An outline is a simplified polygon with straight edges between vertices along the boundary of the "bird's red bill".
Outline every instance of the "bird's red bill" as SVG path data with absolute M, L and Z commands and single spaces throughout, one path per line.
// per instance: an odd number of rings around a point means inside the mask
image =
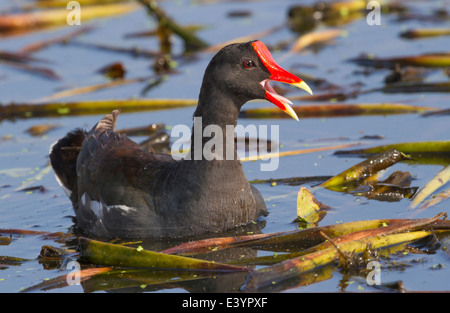
M 269 79 L 260 82 L 263 87 L 266 91 L 266 98 L 295 119 L 299 120 L 296 114 L 290 106 L 292 102 L 280 95 L 276 93 L 274 89 L 270 85 L 270 80 L 291 84 L 304 90 L 311 94 L 312 92 L 308 85 L 303 80 L 281 68 L 275 61 L 266 46 L 260 41 L 254 41 L 252 45 L 261 61 L 264 65 L 271 75 Z

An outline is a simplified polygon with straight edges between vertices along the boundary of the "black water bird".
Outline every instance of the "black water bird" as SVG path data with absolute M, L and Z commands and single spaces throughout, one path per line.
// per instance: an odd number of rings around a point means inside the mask
M 255 221 L 260 215 L 268 213 L 262 195 L 247 180 L 233 144 L 233 159 L 225 158 L 225 149 L 215 158 L 209 161 L 202 150 L 208 138 L 203 138 L 202 143 L 191 143 L 190 160 L 175 160 L 170 156 L 147 151 L 128 138 L 115 132 L 116 119 L 120 111 L 116 110 L 102 118 L 89 132 L 77 128 L 51 146 L 50 160 L 58 181 L 71 199 L 76 215 L 76 227 L 87 236 L 110 238 L 146 238 L 183 237 L 213 232 L 219 232 Z M 203 128 L 213 124 L 223 129 L 228 125 L 236 126 L 240 109 L 247 101 L 255 99 L 267 99 L 294 118 L 298 120 L 289 100 L 277 94 L 270 85 L 270 81 L 284 82 L 312 92 L 304 81 L 278 66 L 261 40 L 229 45 L 220 50 L 211 60 L 205 72 L 194 118 L 201 118 Z M 222 131 L 223 143 L 227 142 L 227 132 Z

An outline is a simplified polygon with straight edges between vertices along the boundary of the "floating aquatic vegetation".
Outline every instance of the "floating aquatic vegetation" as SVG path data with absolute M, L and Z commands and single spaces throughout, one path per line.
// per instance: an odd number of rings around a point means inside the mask
M 307 229 L 297 230 L 275 233 L 227 237 L 206 239 L 202 241 L 189 241 L 184 245 L 171 248 L 160 252 L 187 255 L 203 254 L 198 256 L 200 260 L 205 256 L 216 262 L 221 262 L 225 259 L 229 264 L 250 269 L 257 264 L 259 271 L 250 270 L 251 274 L 248 279 L 248 283 L 243 291 L 278 291 L 294 287 L 292 276 L 298 285 L 309 284 L 330 279 L 337 271 L 326 264 L 335 264 L 344 258 L 365 257 L 366 251 L 378 248 L 378 244 L 382 247 L 382 242 L 367 240 L 362 247 L 344 242 L 338 237 L 348 234 L 354 239 L 358 238 L 354 232 L 378 228 L 386 230 L 386 233 L 378 233 L 378 239 L 383 241 L 385 236 L 394 243 L 402 242 L 401 248 L 410 240 L 426 235 L 429 230 L 438 235 L 439 244 L 443 244 L 448 237 L 448 232 L 443 236 L 444 240 L 439 237 L 439 229 L 448 229 L 449 225 L 447 221 L 439 220 L 427 226 L 418 226 L 412 229 L 410 234 L 405 234 L 410 230 L 400 228 L 396 229 L 398 237 L 390 237 L 389 229 L 383 229 L 387 226 L 401 225 L 405 220 L 380 219 L 382 220 L 360 221 L 317 227 L 310 224 Z M 15 68 L 42 76 L 56 81 L 62 78 L 69 77 L 70 72 L 60 76 L 61 64 L 54 64 L 47 61 L 31 57 L 31 53 L 39 51 L 43 58 L 48 51 L 44 51 L 45 47 L 72 49 L 85 49 L 87 53 L 124 53 L 118 57 L 142 57 L 151 59 L 148 64 L 162 65 L 157 73 L 166 73 L 171 70 L 167 62 L 159 64 L 161 51 L 169 51 L 167 47 L 163 47 L 173 34 L 177 35 L 170 26 L 164 25 L 166 19 L 162 18 L 156 30 L 152 30 L 153 35 L 157 35 L 161 45 L 160 49 L 151 50 L 153 46 L 131 47 L 123 47 L 113 42 L 102 43 L 95 38 L 96 34 L 89 35 L 88 39 L 94 38 L 91 43 L 84 42 L 84 38 L 79 40 L 73 38 L 86 32 L 80 28 L 72 33 L 28 45 L 19 50 L 20 53 L 0 54 L 8 63 L 14 62 Z M 192 291 L 189 284 L 194 280 L 202 279 L 207 283 L 213 282 L 217 286 L 222 287 L 218 281 L 219 272 L 200 272 L 172 270 L 156 271 L 152 269 L 117 268 L 113 266 L 96 268 L 86 262 L 81 264 L 80 276 L 84 292 L 131 287 L 141 291 L 153 291 L 161 287 L 167 290 L 174 287 L 181 288 Z M 196 105 L 197 99 L 130 99 L 107 100 L 58 102 L 50 103 L 7 103 L 0 107 L 0 120 L 7 119 L 54 116 L 65 116 L 83 114 L 101 114 L 109 112 L 119 106 L 123 112 L 130 112 L 191 106 Z M 305 47 L 311 47 L 311 42 L 325 42 L 329 39 L 336 38 L 332 32 L 327 33 L 331 36 L 326 40 L 325 32 L 310 32 L 314 26 L 342 25 L 354 19 L 363 18 L 367 13 L 366 9 L 367 1 L 351 1 L 323 2 L 310 6 L 311 10 L 301 22 L 307 23 L 300 29 L 295 29 L 303 34 L 308 30 L 310 33 L 301 37 L 295 46 L 295 35 L 287 40 L 280 39 L 279 33 L 271 36 L 267 46 L 278 50 L 279 54 L 284 58 L 283 51 L 289 53 L 289 48 L 296 49 L 303 52 Z M 404 93 L 407 97 L 409 92 L 446 92 L 450 89 L 447 82 L 423 82 L 427 73 L 440 73 L 443 67 L 433 65 L 433 60 L 422 59 L 421 63 L 417 61 L 408 68 L 398 63 L 394 65 L 389 64 L 387 68 L 399 67 L 402 72 L 399 79 L 399 72 L 394 74 L 387 83 L 405 82 L 407 80 L 410 84 L 394 84 L 385 88 L 370 90 L 378 92 L 377 96 L 388 98 L 376 101 L 392 102 L 390 93 Z M 418 104 L 428 105 L 423 107 L 409 106 L 400 107 L 395 105 L 390 109 L 386 107 L 372 107 L 366 106 L 346 108 L 347 103 L 328 103 L 324 106 L 320 105 L 308 111 L 309 104 L 304 110 L 299 109 L 303 117 L 344 116 L 371 114 L 417 113 L 423 116 L 443 116 L 450 112 L 447 108 L 427 107 L 444 104 L 444 95 L 435 103 L 427 98 Z M 392 201 L 411 197 L 418 187 L 411 187 L 411 173 L 397 171 L 385 179 L 381 180 L 378 175 L 369 176 L 356 184 L 353 190 L 346 189 L 350 194 L 383 201 Z M 318 79 L 315 90 L 323 90 L 323 93 L 317 93 L 313 96 L 300 96 L 292 95 L 291 99 L 300 100 L 306 103 L 310 101 L 345 101 L 358 96 L 363 93 L 362 88 L 356 88 L 352 90 L 344 89 L 329 82 Z M 414 160 L 404 160 L 409 164 L 416 162 L 431 163 L 421 161 L 423 156 L 430 155 L 437 156 L 442 159 L 441 163 L 444 167 L 448 165 L 450 158 L 449 150 L 444 142 L 438 142 L 423 143 L 422 149 L 419 142 L 413 149 L 406 144 L 394 147 L 398 150 L 410 155 Z M 56 288 L 64 288 L 68 286 L 68 277 L 63 267 L 51 268 L 55 271 L 45 271 L 51 275 L 62 275 L 55 278 L 46 279 L 41 283 L 22 291 L 44 291 Z M 315 177 L 299 177 L 268 179 L 251 181 L 251 183 L 262 183 L 271 185 L 284 184 L 292 185 L 307 184 L 315 185 L 331 179 L 329 175 Z M 36 184 L 43 175 L 47 174 L 46 169 L 41 173 L 35 169 L 12 169 L 2 170 L 0 174 L 14 176 L 30 176 L 30 171 L 34 170 L 37 175 L 33 181 L 17 191 L 22 192 L 39 191 L 44 186 Z M 10 230 L 12 235 L 6 235 L 0 238 L 0 243 L 13 244 L 20 241 L 19 237 L 33 234 L 38 235 L 42 238 L 51 236 L 66 245 L 67 239 L 61 235 L 30 231 Z M 155 142 L 167 140 L 166 134 L 160 132 L 151 125 L 140 129 L 124 129 L 120 131 L 132 136 L 152 136 Z M 38 8 L 59 6 L 65 10 L 68 0 L 38 0 L 19 5 L 27 10 Z M 448 199 L 449 195 L 449 189 L 439 192 L 446 187 L 442 185 L 440 190 L 436 189 L 418 204 L 417 208 L 424 208 L 436 201 Z M 280 30 L 281 36 L 287 35 L 285 25 L 279 25 L 250 35 L 234 39 L 245 41 L 272 35 Z M 421 16 L 409 14 L 399 18 L 415 18 L 419 20 L 426 20 L 432 23 L 447 21 L 449 15 L 435 12 Z M 282 151 L 278 156 L 297 155 L 308 152 L 323 151 L 327 149 L 343 149 L 351 145 L 347 145 L 323 147 L 302 150 Z M 65 93 L 55 94 L 53 101 L 59 96 L 70 95 L 74 96 L 108 87 L 108 85 L 99 85 L 81 89 L 74 89 Z M 20 270 L 24 270 L 29 259 L 23 259 L 12 257 L 0 257 L 0 267 L 24 264 Z M 55 257 L 64 263 L 68 261 L 66 254 L 56 255 L 45 254 L 42 265 L 47 269 L 51 258 Z M 126 2 L 121 0 L 77 0 L 83 7 L 100 2 L 107 3 Z M 266 272 L 261 271 L 266 266 L 271 266 L 284 261 L 289 261 L 278 267 L 286 266 L 286 271 L 282 270 L 278 272 L 272 268 Z M 348 273 L 344 265 L 340 263 L 339 271 L 345 275 L 339 286 L 346 284 L 345 276 L 357 277 L 359 274 Z M 320 65 L 300 64 L 300 60 L 289 65 L 299 67 L 308 66 L 315 71 L 325 70 Z M 252 257 L 242 254 L 240 249 L 248 249 L 253 251 L 264 250 L 260 255 Z M 5 137 L 0 139 L 2 147 L 7 146 L 20 137 Z M 169 56 L 174 59 L 182 65 L 186 62 L 192 62 L 196 57 L 188 59 L 183 56 Z M 199 50 L 208 52 L 218 50 L 221 45 L 214 42 L 209 48 Z M 184 24 L 181 28 L 188 34 L 202 35 Z M 258 17 L 257 12 L 252 12 L 252 17 L 244 22 L 254 23 Z M 436 34 L 419 32 L 419 37 L 415 34 L 408 34 L 416 38 Z M 342 61 L 338 60 L 326 67 L 331 71 Z M 3 185 L 0 190 L 7 192 L 15 187 Z M 155 86 L 162 81 L 151 80 L 148 86 Z M 94 67 L 83 69 L 95 76 Z M 216 258 L 218 252 L 224 252 L 225 258 Z M 0 79 L 3 81 L 12 77 L 1 74 Z M 315 253 L 320 249 L 329 249 L 321 255 Z M 418 116 L 416 120 L 420 122 L 431 122 Z M 413 41 L 402 40 L 402 44 L 412 45 Z M 41 195 L 37 193 L 32 196 L 32 203 Z M 266 117 L 285 118 L 271 113 Z M 339 45 L 347 40 L 345 36 L 338 41 Z M 382 9 L 388 8 L 392 2 L 387 5 L 383 1 Z M 377 153 L 387 150 L 390 146 L 384 146 Z M 292 220 L 295 216 L 294 204 L 292 204 Z M 247 275 L 248 271 L 239 271 L 238 275 Z M 235 281 L 235 277 L 226 278 L 226 282 Z M 45 245 L 45 252 L 55 251 Z M 93 48 L 105 51 L 90 51 L 86 48 Z M 46 198 L 51 193 L 53 188 L 48 188 Z M 310 83 L 306 75 L 297 75 L 303 78 Z M 312 40 L 314 36 L 319 36 L 319 41 Z M 147 249 L 131 248 L 142 252 Z M 121 84 L 109 85 L 112 89 Z M 352 29 L 345 35 L 352 36 Z M 32 121 L 27 121 L 27 126 L 19 129 L 25 129 Z M 424 233 L 412 233 L 423 229 Z M 289 22 L 296 16 L 289 16 Z M 310 18 L 314 19 L 313 23 L 308 23 Z M 436 121 L 441 122 L 442 118 L 437 117 Z M 264 115 L 254 117 L 264 119 Z M 402 73 L 407 70 L 413 70 L 409 73 Z M 365 247 L 364 252 L 356 253 Z M 426 64 L 427 68 L 423 68 L 421 64 Z M 390 251 L 385 251 L 386 255 L 390 255 Z M 228 250 L 232 252 L 236 253 L 226 254 Z M 45 84 L 56 84 L 50 81 Z M 63 48 L 61 44 L 69 44 Z M 183 73 L 184 67 L 178 72 Z M 312 266 L 309 272 L 307 266 Z M 139 62 L 148 60 L 138 59 Z M 394 30 L 394 34 L 401 33 Z M 3 141 L 11 138 L 15 140 Z M 311 210 L 311 217 L 315 216 Z M 121 81 L 125 84 L 130 81 Z M 371 150 L 369 154 L 376 153 Z M 278 193 L 274 187 L 273 192 Z M 297 224 L 290 225 L 295 228 Z M 388 133 L 385 139 L 389 139 Z M 30 137 L 24 136 L 30 141 Z M 331 211 L 327 217 L 331 217 Z M 304 214 L 307 220 L 308 214 Z M 294 264 L 294 268 L 288 267 Z M 32 285 L 37 281 L 33 280 Z M 23 29 L 28 31 L 33 29 Z M 102 25 L 111 25 L 107 23 Z
M 400 161 L 409 159 L 405 154 L 394 149 L 390 149 L 369 158 L 355 165 L 324 182 L 320 186 L 328 189 L 340 191 L 349 189 L 349 185 L 358 185 L 361 181 L 366 180 L 372 177 L 382 170 L 387 168 Z
M 402 67 L 398 64 L 396 64 L 395 69 L 389 74 L 385 78 L 385 83 L 390 84 L 400 82 L 423 82 L 423 81 L 427 75 L 431 74 L 432 70 L 428 68 L 416 67 L 408 66 Z
M 309 190 L 304 187 L 301 187 L 298 193 L 297 198 L 297 215 L 300 223 L 306 224 L 307 227 L 311 227 L 311 225 L 315 225 L 323 219 L 330 207 L 317 200 Z
M 109 64 L 99 69 L 97 72 L 112 80 L 123 79 L 124 79 L 126 73 L 126 69 L 125 68 L 121 62 L 114 62 L 116 63 Z
M 343 257 L 352 258 L 368 250 L 375 250 L 406 243 L 428 236 L 433 232 L 450 230 L 450 223 L 445 219 L 446 213 L 441 213 L 432 218 L 416 219 L 385 219 L 353 222 L 275 233 L 204 239 L 196 241 L 192 241 L 158 252 L 146 250 L 136 243 L 125 243 L 139 246 L 131 247 L 120 244 L 107 243 L 82 237 L 75 238 L 70 234 L 55 234 L 39 231 L 15 230 L 0 230 L 0 233 L 9 233 L 44 236 L 73 243 L 78 242 L 76 251 L 44 246 L 41 261 L 48 265 L 56 261 L 64 263 L 64 259 L 77 260 L 80 270 L 78 278 L 81 282 L 97 278 L 102 279 L 101 275 L 107 273 L 116 273 L 118 269 L 122 275 L 132 278 L 132 282 L 124 281 L 127 286 L 142 286 L 143 282 L 151 284 L 167 282 L 174 282 L 173 275 L 180 278 L 180 282 L 206 277 L 203 273 L 242 273 L 247 276 L 246 282 L 242 287 L 244 291 L 281 290 L 291 287 L 287 281 L 291 278 L 310 273 L 320 274 L 323 266 L 339 260 Z M 258 256 L 248 259 L 230 259 L 225 263 L 214 262 L 192 257 L 192 255 L 216 253 L 217 251 L 235 247 L 246 247 L 269 251 L 284 251 L 284 254 L 269 256 Z M 68 287 L 68 281 L 73 273 L 71 272 L 27 288 L 22 291 L 43 290 Z M 118 288 L 116 284 L 109 285 L 92 283 L 91 290 L 106 290 L 110 288 Z M 148 272 L 148 269 L 166 269 L 162 278 L 155 272 Z M 10 265 L 27 261 L 10 258 Z M 266 265 L 252 270 L 251 264 Z M 191 255 L 191 257 L 179 256 L 173 254 Z M 92 267 L 104 264 L 108 267 Z M 189 275 L 180 275 L 179 270 Z M 324 279 L 331 277 L 327 275 Z
M 407 65 L 412 66 L 435 67 L 446 67 L 450 66 L 450 53 L 428 53 L 426 54 L 410 56 L 392 57 L 380 58 L 369 55 L 364 55 L 360 57 L 349 59 L 349 61 L 357 64 L 362 66 L 380 68 L 389 68 L 394 69 L 397 63 L 402 66 Z
M 310 47 L 314 45 L 327 43 L 336 38 L 343 35 L 344 31 L 337 29 L 327 29 L 329 30 L 314 31 L 301 35 L 293 44 L 289 51 L 278 59 L 279 62 L 282 62 L 294 54 L 302 51 L 308 47 Z
M 7 119 L 24 118 L 44 116 L 79 115 L 108 113 L 115 109 L 119 108 L 124 112 L 132 112 L 150 110 L 157 110 L 193 106 L 197 104 L 197 100 L 184 99 L 113 99 L 111 100 L 102 100 L 71 102 L 58 102 L 38 104 L 12 104 L 0 106 L 0 119 Z
M 43 123 L 45 124 L 40 124 L 34 125 L 28 128 L 26 131 L 28 133 L 32 136 L 41 136 L 46 134 L 50 131 L 58 128 L 62 125 L 50 123 Z
M 413 199 L 410 206 L 413 208 L 415 208 L 421 203 L 430 195 L 436 190 L 440 188 L 446 184 L 450 179 L 450 165 L 443 169 L 426 184 L 416 195 Z
M 86 48 L 90 48 L 95 49 L 107 51 L 127 54 L 134 57 L 154 58 L 160 56 L 160 52 L 152 50 L 142 48 L 138 47 L 131 47 L 131 48 L 98 43 L 92 43 L 84 41 L 74 40 L 67 42 L 72 45 Z
M 249 271 L 245 268 L 231 265 L 222 264 L 218 262 L 211 262 L 198 259 L 190 258 L 146 250 L 139 246 L 138 248 L 126 247 L 121 245 L 106 243 L 99 241 L 81 237 L 79 240 L 79 246 L 78 248 L 80 261 L 82 261 L 93 264 L 113 266 L 141 268 L 174 269 L 181 269 L 195 271 L 202 271 L 206 270 L 213 271 Z
M 407 142 L 384 145 L 361 149 L 344 151 L 336 151 L 335 154 L 338 155 L 366 155 L 371 154 L 380 153 L 384 151 L 392 149 L 396 149 L 405 153 L 409 155 L 414 159 L 421 155 L 428 154 L 442 154 L 446 155 L 450 154 L 450 141 L 443 140 L 441 141 L 434 141 L 412 142 Z
M 412 178 L 409 172 L 396 171 L 383 181 L 379 181 L 377 177 L 369 178 L 365 180 L 358 186 L 357 186 L 352 190 L 347 189 L 348 192 L 356 196 L 363 196 L 369 199 L 373 199 L 379 201 L 386 201 L 390 202 L 399 201 L 403 199 L 409 199 L 413 197 L 419 187 L 411 187 Z
M 29 7 L 25 6 L 26 9 L 33 8 L 44 8 L 63 7 L 67 7 L 67 0 L 38 0 L 31 3 Z M 129 2 L 133 2 L 129 0 L 77 0 L 81 6 L 95 5 L 106 4 L 122 3 Z
M 422 113 L 422 116 L 435 116 L 446 115 L 450 114 L 450 109 L 440 109 L 442 110 L 438 110 L 430 112 L 426 112 Z
M 301 36 L 296 40 L 291 49 L 290 52 L 298 52 L 302 50 L 311 45 L 315 44 L 329 41 L 336 38 L 340 36 L 345 32 L 339 29 L 328 29 L 330 30 L 316 31 L 305 34 Z
M 54 289 L 68 287 L 71 279 L 76 278 L 68 276 L 68 274 L 64 274 L 55 278 L 43 281 L 44 282 L 29 287 L 22 290 L 20 292 L 42 291 L 46 291 Z M 98 275 L 112 271 L 114 269 L 111 267 L 98 267 L 96 268 L 93 267 L 85 269 L 80 269 L 77 273 L 77 277 L 80 283 L 85 281 L 93 277 L 93 276 Z
M 41 28 L 53 26 L 60 26 L 67 25 L 67 18 L 68 10 L 65 8 L 59 8 L 12 14 L 4 14 L 0 16 L 0 33 L 5 33 L 17 31 L 34 30 Z M 124 3 L 100 5 L 84 6 L 82 12 L 82 17 L 85 21 L 96 18 L 109 17 L 115 15 L 124 14 L 136 10 L 139 6 L 135 3 L 132 2 L 128 3 Z
M 61 76 L 59 75 L 51 69 L 46 67 L 38 66 L 33 65 L 29 64 L 10 62 L 3 62 L 3 64 L 7 65 L 16 69 L 24 71 L 33 74 L 38 75 L 47 79 L 57 81 L 61 80 Z
M 439 214 L 435 218 L 416 220 L 406 220 L 398 225 L 382 224 L 377 228 L 353 232 L 337 237 L 330 238 L 326 233 L 323 237 L 328 241 L 303 251 L 300 255 L 280 262 L 268 267 L 253 271 L 248 275 L 246 283 L 244 287 L 246 291 L 278 291 L 289 287 L 282 283 L 290 279 L 331 263 L 340 259 L 341 255 L 352 255 L 364 252 L 368 249 L 378 249 L 409 242 L 426 237 L 432 233 L 428 231 L 412 231 L 412 230 L 431 225 L 446 214 Z
M 83 27 L 80 29 L 66 35 L 60 37 L 54 38 L 51 39 L 30 44 L 24 47 L 19 50 L 18 54 L 24 55 L 28 55 L 31 54 L 55 44 L 67 43 L 68 42 L 74 38 L 81 35 L 86 33 L 94 29 L 93 27 Z
M 405 31 L 403 31 L 400 35 L 401 37 L 411 39 L 416 39 L 433 37 L 442 36 L 446 36 L 450 35 L 450 29 L 448 28 L 416 28 L 418 29 L 413 29 Z
M 364 0 L 352 0 L 350 1 L 334 1 L 330 2 L 322 1 L 318 1 L 309 5 L 295 5 L 290 8 L 288 12 L 288 24 L 292 31 L 301 32 L 309 31 L 320 25 L 337 26 L 344 25 L 354 20 L 362 18 L 367 15 L 367 8 L 368 2 Z M 381 12 L 385 14 L 396 12 L 403 12 L 407 10 L 403 3 L 382 1 L 381 8 Z
M 402 93 L 435 92 L 450 92 L 450 82 L 437 82 L 429 83 L 419 82 L 421 83 L 413 82 L 399 82 L 395 83 L 389 84 L 384 87 L 376 90 L 386 93 Z
M 117 79 L 109 82 L 86 86 L 70 89 L 58 92 L 46 97 L 36 100 L 37 103 L 50 101 L 54 100 L 82 94 L 89 93 L 104 89 L 117 87 L 120 86 L 137 83 L 146 81 L 149 78 L 132 78 L 130 79 Z
M 351 143 L 351 144 L 338 145 L 332 146 L 320 147 L 316 148 L 304 149 L 289 151 L 285 151 L 268 153 L 255 155 L 253 156 L 243 157 L 239 160 L 242 162 L 253 161 L 275 157 L 279 157 L 296 155 L 316 152 L 339 149 L 343 147 L 348 147 L 353 146 L 358 144 Z
M 178 36 L 184 41 L 185 45 L 185 49 L 188 51 L 194 51 L 208 47 L 208 44 L 198 37 L 192 32 L 187 31 L 167 15 L 159 6 L 156 1 L 150 0 L 139 0 L 140 3 L 146 8 L 148 13 L 153 16 L 158 20 L 160 27 L 168 28 L 172 32 Z
M 421 106 L 416 106 L 397 103 L 368 103 L 358 104 L 336 103 L 331 104 L 301 105 L 295 105 L 291 107 L 297 114 L 299 118 L 304 117 L 330 117 L 343 116 L 366 115 L 404 114 L 413 113 L 419 113 L 429 111 L 438 110 L 436 108 Z M 282 118 L 285 116 L 279 112 L 278 108 L 270 107 L 265 108 L 245 109 L 241 110 L 240 116 L 246 118 Z
M 438 193 L 434 195 L 428 200 L 424 201 L 422 205 L 418 208 L 422 209 L 425 209 L 434 205 L 446 199 L 450 198 L 450 189 L 448 189 L 446 190 Z

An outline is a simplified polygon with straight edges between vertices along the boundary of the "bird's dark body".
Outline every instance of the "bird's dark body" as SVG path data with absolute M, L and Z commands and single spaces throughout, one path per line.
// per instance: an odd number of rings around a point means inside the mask
M 225 46 L 213 57 L 205 72 L 200 92 L 198 105 L 194 113 L 194 119 L 201 119 L 200 133 L 210 126 L 217 127 L 213 137 L 222 139 L 223 149 L 214 149 L 209 156 L 204 154 L 210 137 L 195 137 L 195 122 L 191 141 L 190 158 L 175 161 L 170 155 L 161 155 L 143 149 L 130 139 L 115 132 L 118 109 L 102 118 L 89 132 L 78 129 L 69 133 L 52 147 L 50 154 L 51 163 L 58 180 L 70 197 L 76 214 L 76 226 L 83 234 L 96 237 L 149 238 L 188 237 L 213 232 L 220 232 L 255 221 L 262 214 L 268 214 L 262 195 L 247 180 L 233 143 L 234 139 L 226 130 L 230 126 L 236 126 L 240 109 L 248 101 L 254 99 L 268 99 L 290 115 L 298 119 L 289 104 L 289 100 L 277 94 L 267 83 L 271 79 L 291 84 L 311 92 L 308 86 L 297 77 L 287 72 L 278 66 L 263 43 L 256 41 Z
M 147 238 L 192 236 L 209 232 L 219 232 L 255 221 L 259 215 L 267 213 L 263 199 L 259 191 L 248 183 L 236 153 L 232 160 L 173 160 L 169 155 L 159 155 L 144 150 L 137 144 L 126 137 L 115 133 L 114 129 L 119 110 L 107 115 L 88 132 L 77 130 L 68 134 L 53 146 L 50 156 L 51 162 L 59 181 L 69 191 L 76 215 L 77 228 L 87 235 L 98 237 L 118 237 Z M 246 46 L 238 45 L 221 51 L 212 60 L 206 71 L 195 116 L 202 117 L 204 126 L 213 124 L 225 128 L 226 125 L 236 125 L 239 110 L 244 103 L 258 95 L 263 99 L 264 91 L 257 81 L 270 74 L 264 68 L 252 75 L 258 76 L 251 89 L 244 80 L 243 86 L 237 87 L 239 75 L 224 76 L 227 70 L 232 70 L 235 63 L 240 64 L 243 57 L 257 59 L 256 54 L 248 43 Z M 256 91 L 248 92 L 256 87 Z M 230 54 L 237 54 L 233 58 Z

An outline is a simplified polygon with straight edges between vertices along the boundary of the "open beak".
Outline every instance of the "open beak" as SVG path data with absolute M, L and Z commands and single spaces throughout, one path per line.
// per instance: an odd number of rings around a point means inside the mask
M 273 103 L 285 112 L 298 121 L 298 117 L 294 110 L 291 108 L 292 102 L 286 98 L 276 93 L 276 92 L 270 85 L 270 81 L 276 81 L 286 83 L 302 89 L 312 95 L 312 92 L 310 88 L 304 81 L 280 67 L 274 60 L 266 46 L 260 41 L 254 41 L 252 45 L 260 59 L 271 75 L 269 78 L 260 82 L 266 92 L 266 99 Z

